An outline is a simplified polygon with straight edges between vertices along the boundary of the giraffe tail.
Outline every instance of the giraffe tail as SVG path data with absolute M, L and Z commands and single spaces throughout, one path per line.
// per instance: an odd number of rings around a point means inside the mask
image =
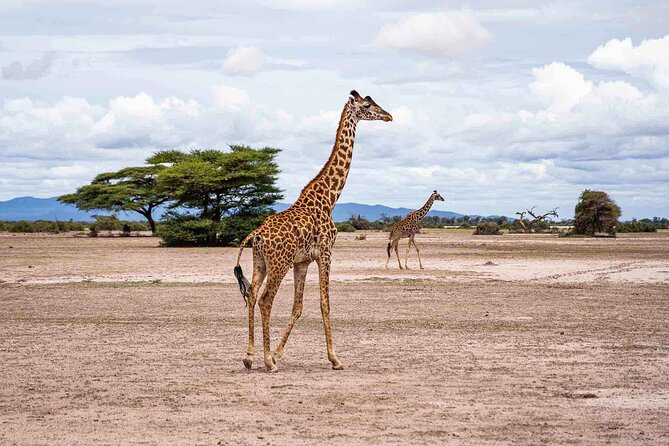
M 389 258 L 391 256 L 390 252 L 391 250 L 391 246 L 392 242 L 388 242 L 387 247 L 387 254 Z
M 247 298 L 249 293 L 250 285 L 249 281 L 245 277 L 241 268 L 240 263 L 241 256 L 245 246 L 248 242 L 251 239 L 257 234 L 257 229 L 248 235 L 241 243 L 236 265 L 234 269 L 234 274 L 238 282 L 241 294 L 245 303 L 245 308 L 248 304 Z

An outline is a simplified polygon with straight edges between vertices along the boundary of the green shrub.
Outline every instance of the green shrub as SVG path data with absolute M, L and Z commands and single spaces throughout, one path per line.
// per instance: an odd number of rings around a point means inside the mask
M 221 244 L 218 235 L 222 228 L 223 224 L 209 219 L 198 219 L 183 217 L 178 217 L 163 222 L 158 229 L 157 235 L 162 238 L 161 244 L 170 247 L 193 247 L 216 246 Z
M 12 222 L 8 222 L 7 230 L 10 232 L 19 233 L 33 233 L 36 231 L 32 223 L 24 220 L 20 221 Z
M 147 222 L 139 221 L 128 221 L 123 223 L 129 226 L 130 231 L 136 232 L 139 231 L 150 231 L 151 229 L 148 223 Z
M 217 245 L 230 246 L 238 246 L 245 237 L 264 222 L 268 215 L 269 214 L 256 214 L 252 215 L 236 215 L 229 217 L 223 218 L 219 227 L 219 232 L 217 240 Z
M 657 232 L 657 228 L 654 224 L 644 221 L 631 220 L 631 221 L 618 224 L 617 228 L 617 232 L 626 233 L 654 232 Z
M 91 226 L 96 228 L 97 231 L 104 231 L 121 230 L 124 223 L 120 221 L 116 215 L 93 215 L 95 222 Z
M 356 228 L 351 224 L 347 222 L 339 222 L 334 224 L 338 232 L 355 232 Z
M 494 222 L 485 222 L 477 224 L 475 232 L 472 234 L 477 235 L 498 235 L 500 234 L 499 230 L 499 226 Z

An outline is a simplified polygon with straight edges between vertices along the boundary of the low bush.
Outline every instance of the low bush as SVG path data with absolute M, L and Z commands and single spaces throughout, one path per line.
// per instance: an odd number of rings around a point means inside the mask
M 500 234 L 499 230 L 499 226 L 494 222 L 485 222 L 477 224 L 475 232 L 472 234 L 477 235 L 498 235 Z
M 347 222 L 339 222 L 334 224 L 338 232 L 355 232 L 356 228 L 351 224 Z
M 162 238 L 161 244 L 170 247 L 193 247 L 216 246 L 221 244 L 218 235 L 222 228 L 222 223 L 213 221 L 209 219 L 198 219 L 183 217 L 169 219 L 163 222 L 158 229 L 157 235 Z
M 617 226 L 617 232 L 624 233 L 629 233 L 652 232 L 657 232 L 657 226 L 650 222 L 633 220 L 628 222 L 620 223 Z

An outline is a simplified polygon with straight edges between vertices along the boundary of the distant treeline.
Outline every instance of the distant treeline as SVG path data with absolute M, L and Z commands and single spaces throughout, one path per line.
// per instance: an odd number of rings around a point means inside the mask
M 121 220 L 115 215 L 107 216 L 93 215 L 95 221 L 91 222 L 71 221 L 56 221 L 44 220 L 28 221 L 24 220 L 16 221 L 0 221 L 0 231 L 16 233 L 54 233 L 77 232 L 87 231 L 90 236 L 97 236 L 100 231 L 119 231 L 126 233 L 151 230 L 146 222 L 129 221 Z
M 513 232 L 523 232 L 524 229 L 518 220 L 509 218 L 504 216 L 494 217 L 468 216 L 457 217 L 447 217 L 429 216 L 421 219 L 421 227 L 426 228 L 458 227 L 465 229 L 471 229 L 482 223 L 493 223 L 498 229 Z M 389 230 L 395 222 L 400 221 L 402 217 L 396 216 L 390 217 L 383 215 L 379 220 L 371 221 L 359 215 L 355 216 L 352 215 L 347 222 L 335 223 L 339 232 L 353 232 L 357 230 Z M 617 231 L 622 233 L 637 232 L 654 232 L 660 229 L 669 229 L 669 219 L 658 217 L 650 219 L 646 218 L 639 220 L 634 219 L 626 222 L 620 222 L 617 227 Z M 573 219 L 564 219 L 559 221 L 543 221 L 535 224 L 535 232 L 549 231 L 552 226 L 573 226 Z
M 94 215 L 95 222 L 38 220 L 34 221 L 0 221 L 0 231 L 16 233 L 56 233 L 88 231 L 90 236 L 95 236 L 102 231 L 117 231 L 126 232 L 151 231 L 151 227 L 145 222 L 119 220 L 116 215 L 106 216 Z M 522 232 L 522 228 L 517 220 L 513 220 L 503 216 L 499 217 L 493 217 L 465 216 L 456 218 L 450 217 L 439 217 L 429 216 L 420 221 L 423 228 L 459 227 L 465 229 L 473 228 L 482 223 L 494 223 L 499 229 L 511 232 Z M 381 220 L 371 221 L 359 215 L 350 217 L 348 221 L 335 223 L 339 232 L 353 232 L 357 230 L 388 230 L 402 217 L 396 216 L 392 217 L 382 216 Z M 655 232 L 659 229 L 669 229 L 669 219 L 658 217 L 620 222 L 617 227 L 617 231 L 621 233 Z M 540 222 L 544 230 L 548 230 L 552 226 L 570 226 L 574 223 L 571 219 L 562 221 Z

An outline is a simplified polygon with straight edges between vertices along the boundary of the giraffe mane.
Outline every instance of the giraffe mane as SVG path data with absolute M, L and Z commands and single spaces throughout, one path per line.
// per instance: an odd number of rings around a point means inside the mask
M 330 163 L 336 155 L 336 151 L 333 149 L 328 159 L 319 172 L 301 191 L 300 196 L 304 193 L 323 175 L 324 175 Z M 340 135 L 345 122 L 346 114 L 349 109 L 349 104 L 347 103 L 344 107 L 341 114 L 340 119 L 336 133 L 335 146 L 336 146 L 339 135 Z M 351 93 L 355 93 L 354 89 Z

